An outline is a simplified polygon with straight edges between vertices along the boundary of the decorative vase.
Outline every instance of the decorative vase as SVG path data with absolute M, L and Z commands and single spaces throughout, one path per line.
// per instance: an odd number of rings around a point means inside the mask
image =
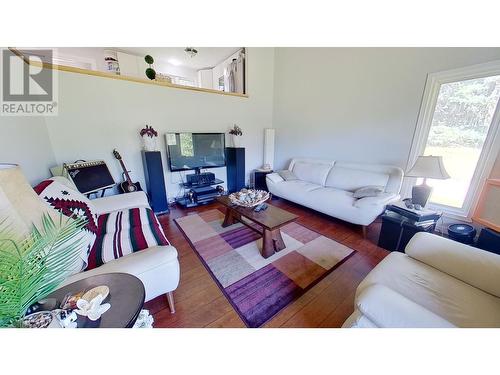
M 233 134 L 231 135 L 232 139 L 232 143 L 235 148 L 241 147 L 241 137 Z
M 145 152 L 146 151 L 157 151 L 156 146 L 156 137 L 151 137 L 147 135 L 143 135 L 145 136 L 142 136 L 143 140 L 143 144 Z

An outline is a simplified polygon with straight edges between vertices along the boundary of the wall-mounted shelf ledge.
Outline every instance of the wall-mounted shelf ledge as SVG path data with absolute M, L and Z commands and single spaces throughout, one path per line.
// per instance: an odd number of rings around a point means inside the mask
M 105 72 L 94 70 L 83 69 L 79 68 L 52 64 L 43 62 L 41 63 L 34 61 L 29 61 L 21 52 L 14 48 L 10 47 L 9 48 L 12 52 L 21 58 L 22 58 L 25 63 L 34 66 L 47 68 L 55 70 L 74 73 L 100 77 L 145 84 L 192 91 L 236 97 L 248 98 L 248 94 L 233 93 L 204 88 L 179 85 L 167 82 L 157 81 L 127 76 L 123 76 Z

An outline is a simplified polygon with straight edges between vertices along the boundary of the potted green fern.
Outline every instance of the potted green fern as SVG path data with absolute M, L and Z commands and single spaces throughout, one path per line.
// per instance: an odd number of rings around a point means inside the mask
M 39 228 L 33 227 L 30 233 L 24 237 L 16 235 L 5 219 L 0 221 L 0 327 L 21 327 L 23 318 L 30 305 L 42 299 L 58 288 L 61 283 L 69 276 L 76 266 L 82 250 L 82 241 L 81 230 L 86 225 L 86 220 L 69 218 L 60 215 L 59 223 L 53 219 L 46 213 L 42 218 Z

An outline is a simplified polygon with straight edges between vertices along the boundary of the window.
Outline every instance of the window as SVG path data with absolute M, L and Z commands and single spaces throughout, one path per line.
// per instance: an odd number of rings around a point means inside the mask
M 489 171 L 498 151 L 498 145 L 493 144 L 498 131 L 500 88 L 500 62 L 495 62 L 446 72 L 429 75 L 408 167 L 412 165 L 418 155 L 429 155 L 442 156 L 444 165 L 451 178 L 447 180 L 429 180 L 428 184 L 434 188 L 430 200 L 430 204 L 446 212 L 462 217 L 468 217 L 480 186 Z M 412 183 L 421 183 L 413 179 Z
M 191 133 L 180 133 L 180 141 L 181 155 L 187 157 L 193 157 L 194 155 L 193 142 L 193 138 Z

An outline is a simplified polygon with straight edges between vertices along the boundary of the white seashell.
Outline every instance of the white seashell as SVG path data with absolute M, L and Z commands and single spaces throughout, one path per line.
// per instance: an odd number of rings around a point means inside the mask
M 112 306 L 108 303 L 101 305 L 104 298 L 100 293 L 90 301 L 90 302 L 82 298 L 77 301 L 77 305 L 78 309 L 74 311 L 81 316 L 87 316 L 90 320 L 94 321 L 99 319 L 103 313 L 104 313 Z

